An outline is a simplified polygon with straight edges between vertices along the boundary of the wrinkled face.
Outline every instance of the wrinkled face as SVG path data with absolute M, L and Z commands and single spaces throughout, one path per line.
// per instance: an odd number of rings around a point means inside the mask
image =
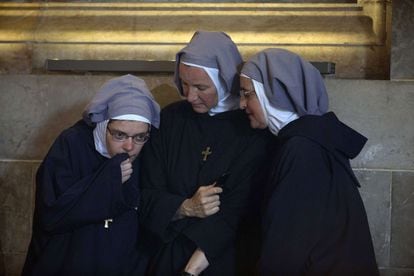
M 249 118 L 250 122 L 250 126 L 253 128 L 265 129 L 267 127 L 266 123 L 265 116 L 254 88 L 252 80 L 248 78 L 241 76 L 240 79 L 240 108 L 245 111 Z
M 141 138 L 148 134 L 149 125 L 143 122 L 122 120 L 113 120 L 108 123 L 106 134 L 106 144 L 108 152 L 111 157 L 121 153 L 128 153 L 130 157 L 131 162 L 135 160 L 144 145 L 145 142 L 138 142 L 138 140 L 146 140 Z
M 182 85 L 183 91 L 184 96 L 188 102 L 192 105 L 193 110 L 198 113 L 205 113 L 217 105 L 218 99 L 216 88 L 213 82 L 205 71 L 201 68 L 196 67 L 188 66 L 184 64 L 179 64 L 179 74 Z

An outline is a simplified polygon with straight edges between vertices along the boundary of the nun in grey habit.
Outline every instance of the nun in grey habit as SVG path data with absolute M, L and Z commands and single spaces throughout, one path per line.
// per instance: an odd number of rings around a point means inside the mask
M 276 150 L 270 153 L 273 159 L 264 188 L 264 196 L 262 202 L 262 243 L 258 267 L 260 275 L 378 275 L 378 271 L 365 209 L 358 190 L 359 184 L 350 166 L 349 160 L 355 158 L 364 146 L 366 138 L 340 121 L 333 112 L 328 112 L 328 98 L 322 77 L 316 68 L 296 54 L 282 49 L 266 49 L 251 57 L 242 68 L 241 77 L 241 95 L 240 106 L 247 112 L 252 127 L 269 129 L 278 141 Z
M 265 154 L 265 140 L 263 136 L 265 132 L 251 129 L 246 115 L 238 108 L 238 68 L 242 60 L 235 44 L 227 34 L 219 32 L 210 32 L 198 31 L 194 35 L 188 45 L 177 53 L 175 79 L 178 90 L 185 100 L 173 103 L 162 110 L 160 129 L 144 150 L 142 207 L 140 215 L 149 237 L 154 238 L 151 247 L 155 252 L 149 271 L 149 275 L 228 275 L 235 275 L 235 242 L 240 219 L 246 205 L 252 183 L 255 175 Z M 216 181 L 223 175 L 228 177 L 220 181 Z
M 126 75 L 108 81 L 97 93 L 83 113 L 83 119 L 61 133 L 56 139 L 39 168 L 36 177 L 36 198 L 32 237 L 22 275 L 142 275 L 146 267 L 146 257 L 143 249 L 138 247 L 142 238 L 139 227 L 137 209 L 139 209 L 140 184 L 138 177 L 140 162 L 139 154 L 149 135 L 150 126 L 159 127 L 159 108 L 144 81 L 131 75 Z

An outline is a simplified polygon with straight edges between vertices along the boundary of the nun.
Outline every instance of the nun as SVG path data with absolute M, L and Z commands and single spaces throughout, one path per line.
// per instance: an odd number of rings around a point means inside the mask
M 159 107 L 143 80 L 131 75 L 127 75 L 108 80 L 84 109 L 83 118 L 58 136 L 38 169 L 36 177 L 36 198 L 32 237 L 22 275 L 142 275 L 146 267 L 146 256 L 140 245 L 141 236 L 138 221 L 140 186 L 138 174 L 140 165 L 140 152 L 150 137 L 151 129 L 159 127 Z
M 267 129 L 274 135 L 277 145 L 276 150 L 270 153 L 273 159 L 265 184 L 262 205 L 262 243 L 258 267 L 260 275 L 378 275 L 378 271 L 365 209 L 358 190 L 360 186 L 351 168 L 349 160 L 357 156 L 366 142 L 366 138 L 339 120 L 333 112 L 328 112 L 328 98 L 322 76 L 315 67 L 294 53 L 281 49 L 266 49 L 251 57 L 244 65 L 241 72 L 240 106 L 247 113 L 252 128 Z
M 149 234 L 157 242 L 153 244 L 155 254 L 150 266 L 149 275 L 236 275 L 235 244 L 239 223 L 247 204 L 254 177 L 265 155 L 265 144 L 264 131 L 250 129 L 247 117 L 239 108 L 239 79 L 238 67 L 243 62 L 236 45 L 226 33 L 199 31 L 194 34 L 189 44 L 176 54 L 175 82 L 179 92 L 183 99 L 164 108 L 161 113 L 161 128 L 144 150 L 143 189 L 143 204 L 140 216 Z

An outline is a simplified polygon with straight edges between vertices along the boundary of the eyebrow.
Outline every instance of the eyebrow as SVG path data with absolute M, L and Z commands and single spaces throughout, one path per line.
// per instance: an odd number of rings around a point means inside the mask
M 129 136 L 134 136 L 147 134 L 149 132 L 149 128 L 148 130 L 144 132 L 140 132 L 132 135 L 130 135 L 127 133 L 114 127 L 112 128 L 111 126 L 111 131 L 115 131 Z M 109 128 L 109 125 L 108 126 Z

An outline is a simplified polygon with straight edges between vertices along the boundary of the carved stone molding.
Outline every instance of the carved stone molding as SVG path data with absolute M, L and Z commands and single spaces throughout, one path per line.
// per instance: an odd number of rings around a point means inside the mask
M 384 51 L 386 45 L 385 18 L 386 1 L 360 0 L 357 4 L 349 3 L 334 4 L 254 3 L 16 3 L 0 3 L 0 73 L 21 72 L 27 73 L 43 68 L 46 59 L 56 59 L 121 60 L 125 59 L 158 60 L 173 60 L 176 52 L 186 44 L 196 30 L 206 30 L 223 31 L 229 34 L 237 44 L 243 56 L 247 58 L 259 50 L 271 47 L 281 47 L 291 49 L 314 61 L 328 61 L 337 63 L 337 76 L 349 77 L 381 76 L 384 72 L 378 72 L 378 61 L 387 63 Z M 351 70 L 343 70 L 351 66 Z M 14 65 L 19 60 L 19 66 Z

